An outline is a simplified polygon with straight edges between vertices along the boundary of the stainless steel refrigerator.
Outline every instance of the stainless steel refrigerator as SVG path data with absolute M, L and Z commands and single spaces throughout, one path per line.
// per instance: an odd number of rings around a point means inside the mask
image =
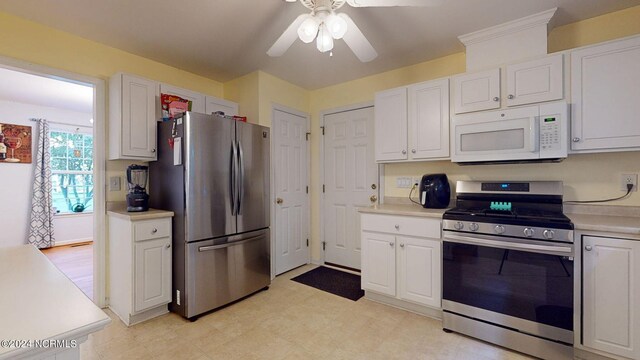
M 191 318 L 249 295 L 270 285 L 270 230 L 269 195 L 270 133 L 268 128 L 216 116 L 188 112 L 182 119 L 158 124 L 158 161 L 150 163 L 150 207 L 173 211 L 173 294 L 170 309 L 187 318 Z

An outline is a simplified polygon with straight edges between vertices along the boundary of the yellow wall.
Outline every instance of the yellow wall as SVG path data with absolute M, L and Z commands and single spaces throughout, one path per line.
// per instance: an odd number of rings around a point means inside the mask
M 0 12 L 0 33 L 2 37 L 0 44 L 0 56 L 8 57 L 84 75 L 102 79 L 107 83 L 110 76 L 119 71 L 123 71 L 166 83 L 219 97 L 223 97 L 223 87 L 222 83 L 139 56 L 64 32 L 8 14 Z M 124 171 L 131 161 L 107 161 L 107 176 L 119 176 L 123 179 Z M 126 184 L 123 183 L 123 190 L 119 192 L 107 192 L 107 201 L 124 201 Z
M 239 115 L 247 117 L 247 121 L 255 124 L 259 123 L 259 72 L 257 71 L 232 80 L 228 82 L 224 83 L 224 91 L 226 98 L 239 104 Z
M 565 182 L 565 191 L 567 200 L 590 199 L 619 196 L 618 181 L 619 174 L 623 172 L 640 173 L 640 165 L 638 152 L 582 155 L 573 155 L 560 164 L 537 164 L 481 166 L 460 166 L 444 161 L 385 165 L 385 196 L 408 197 L 408 190 L 395 187 L 396 178 L 400 176 L 418 177 L 426 173 L 446 172 L 451 180 L 470 179 L 561 180 Z M 321 257 L 320 240 L 320 149 L 321 137 L 317 130 L 320 125 L 320 112 L 341 106 L 373 101 L 375 92 L 386 89 L 457 74 L 465 71 L 465 57 L 462 52 L 445 57 L 313 91 L 311 93 L 310 111 L 312 116 L 312 158 L 311 179 L 312 201 L 311 229 L 312 259 L 317 262 Z M 632 8 L 556 28 L 549 33 L 548 46 L 550 52 L 565 50 L 640 33 L 640 5 Z M 640 194 L 614 204 L 640 206 Z

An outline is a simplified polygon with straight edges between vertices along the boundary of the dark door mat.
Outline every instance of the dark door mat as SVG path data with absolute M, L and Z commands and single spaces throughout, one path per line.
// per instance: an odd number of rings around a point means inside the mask
M 364 292 L 361 288 L 361 279 L 359 275 L 349 273 L 321 266 L 290 279 L 297 282 L 355 301 L 364 296 Z

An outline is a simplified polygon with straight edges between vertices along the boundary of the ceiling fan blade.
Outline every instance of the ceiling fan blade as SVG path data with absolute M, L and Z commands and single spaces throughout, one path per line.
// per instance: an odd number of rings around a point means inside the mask
M 268 55 L 272 57 L 277 57 L 283 55 L 295 41 L 298 37 L 297 31 L 300 26 L 304 20 L 311 16 L 310 14 L 302 14 L 296 18 L 276 41 L 272 46 L 267 52 Z
M 425 6 L 438 6 L 444 3 L 447 0 L 347 0 L 348 4 L 353 7 L 382 7 L 405 6 L 412 6 L 416 7 Z
M 369 62 L 376 58 L 378 55 L 373 47 L 350 17 L 343 13 L 337 14 L 347 22 L 347 30 L 343 37 L 345 42 L 358 58 L 361 62 Z

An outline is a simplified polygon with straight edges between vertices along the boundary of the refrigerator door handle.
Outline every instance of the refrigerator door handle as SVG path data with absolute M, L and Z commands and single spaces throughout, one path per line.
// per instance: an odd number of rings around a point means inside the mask
M 237 159 L 237 150 L 234 142 L 236 141 L 232 142 L 231 161 L 231 168 L 230 175 L 231 179 L 230 183 L 231 201 L 231 208 L 232 216 L 236 216 L 236 201 L 237 179 L 237 166 L 238 168 Z
M 244 194 L 244 180 L 245 176 L 244 159 L 242 145 L 239 140 L 237 144 L 238 150 L 239 166 L 238 189 L 238 197 L 237 214 L 241 216 L 241 211 Z
M 206 246 L 202 246 L 198 247 L 198 251 L 201 252 L 215 250 L 225 248 L 232 246 L 239 245 L 257 240 L 266 238 L 263 234 L 259 236 L 251 237 L 250 238 L 238 240 L 218 245 Z

